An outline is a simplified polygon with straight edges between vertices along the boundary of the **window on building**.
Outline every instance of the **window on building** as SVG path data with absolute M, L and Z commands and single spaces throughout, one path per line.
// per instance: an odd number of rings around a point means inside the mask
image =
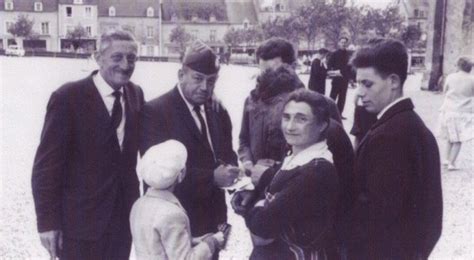
M 216 40 L 216 30 L 210 30 L 210 42 L 215 42 Z
M 35 2 L 34 5 L 34 9 L 36 12 L 40 12 L 43 11 L 43 4 L 40 2 Z
M 424 11 L 420 11 L 420 14 L 419 12 L 420 17 L 425 17 L 425 15 Z
M 92 34 L 92 27 L 91 26 L 87 26 L 85 27 L 87 35 L 90 37 Z
M 83 4 L 83 0 L 74 0 L 73 3 L 76 4 Z
M 6 0 L 4 4 L 5 11 L 6 10 L 12 10 L 14 9 L 14 5 L 12 0 Z
M 6 21 L 5 24 L 5 34 L 8 34 L 9 33 L 8 30 L 14 23 L 10 21 Z
M 147 26 L 147 32 L 146 30 L 147 34 L 146 33 L 147 37 L 148 38 L 152 38 L 154 37 L 154 33 L 153 26 Z
M 418 9 L 414 9 L 414 16 L 417 17 L 419 16 L 419 10 Z
M 115 7 L 111 6 L 110 8 L 109 6 L 108 14 L 109 12 L 109 16 L 116 16 L 116 11 Z
M 154 56 L 154 46 L 152 45 L 147 45 L 146 48 L 146 55 L 149 56 Z
M 154 9 L 152 7 L 148 7 L 147 10 L 147 17 L 153 17 L 154 15 Z
M 178 17 L 176 13 L 173 13 L 171 17 L 171 21 L 173 22 L 177 22 L 178 21 Z
M 49 22 L 42 22 L 41 25 L 41 34 L 44 35 L 49 35 Z
M 92 7 L 85 7 L 85 17 L 92 17 Z
M 217 18 L 216 20 L 216 15 L 212 14 L 209 16 L 209 21 L 212 22 L 216 22 Z
M 244 29 L 248 29 L 249 25 L 249 23 L 248 19 L 246 19 L 243 21 L 243 25 Z
M 190 33 L 192 37 L 193 41 L 195 39 L 197 39 L 198 34 L 198 30 L 191 30 Z
M 67 25 L 66 28 L 65 36 L 66 35 L 69 33 L 74 31 L 74 26 L 70 25 Z
M 66 16 L 68 17 L 72 17 L 72 7 L 66 7 Z

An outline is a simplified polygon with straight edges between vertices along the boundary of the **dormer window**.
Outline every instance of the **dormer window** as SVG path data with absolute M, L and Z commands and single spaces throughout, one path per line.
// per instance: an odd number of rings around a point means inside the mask
M 5 10 L 9 10 L 10 11 L 14 9 L 14 5 L 12 0 L 6 0 L 4 3 Z
M 108 12 L 109 16 L 116 16 L 116 11 L 115 7 L 111 6 L 111 8 L 110 6 Z
M 76 4 L 83 4 L 83 0 L 74 0 L 73 3 Z
M 154 9 L 152 7 L 148 7 L 147 10 L 147 17 L 154 17 Z
M 34 5 L 34 11 L 39 12 L 43 11 L 43 4 L 40 2 L 35 2 Z

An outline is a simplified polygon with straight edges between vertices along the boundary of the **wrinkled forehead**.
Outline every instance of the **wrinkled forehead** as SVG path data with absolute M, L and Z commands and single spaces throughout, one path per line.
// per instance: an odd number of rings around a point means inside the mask
M 291 116 L 300 116 L 313 117 L 314 115 L 310 105 L 308 103 L 304 102 L 297 102 L 292 100 L 285 105 L 283 112 L 284 115 Z
M 110 51 L 115 52 L 126 52 L 130 53 L 131 52 L 136 53 L 138 49 L 137 43 L 135 41 L 127 40 L 117 40 L 111 39 L 109 40 L 103 41 L 101 42 L 99 52 L 103 53 L 110 50 Z

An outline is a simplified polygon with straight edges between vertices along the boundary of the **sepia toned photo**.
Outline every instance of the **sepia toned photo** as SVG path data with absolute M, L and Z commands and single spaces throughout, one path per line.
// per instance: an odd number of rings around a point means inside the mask
M 474 101 L 474 0 L 0 0 L 0 223 L 0 259 L 178 259 L 254 259 L 337 260 L 426 259 L 474 259 L 473 247 Z

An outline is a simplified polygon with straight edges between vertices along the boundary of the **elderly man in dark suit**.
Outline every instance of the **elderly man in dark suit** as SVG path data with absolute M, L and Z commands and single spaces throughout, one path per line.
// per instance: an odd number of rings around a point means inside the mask
M 350 212 L 352 226 L 349 235 L 348 259 L 427 259 L 440 236 L 442 224 L 442 197 L 439 154 L 437 143 L 432 133 L 414 111 L 414 106 L 411 100 L 403 96 L 403 85 L 406 79 L 408 59 L 406 48 L 401 42 L 389 39 L 381 39 L 372 42 L 369 46 L 358 51 L 352 62 L 356 69 L 359 94 L 366 110 L 377 114 L 378 119 L 361 142 L 356 153 L 354 178 L 355 196 Z
M 139 183 L 135 172 L 138 146 L 138 122 L 139 112 L 144 102 L 143 91 L 129 80 L 134 70 L 137 53 L 137 45 L 132 35 L 123 31 L 115 31 L 102 35 L 96 58 L 99 65 L 99 71 L 94 71 L 89 77 L 73 82 L 67 83 L 52 93 L 47 109 L 44 126 L 33 166 L 32 187 L 41 242 L 53 258 L 59 255 L 63 259 L 128 259 L 131 246 L 131 237 L 128 220 L 131 207 L 139 195 Z
M 174 139 L 183 143 L 188 152 L 186 167 L 187 174 L 183 182 L 178 185 L 175 190 L 176 195 L 189 215 L 191 228 L 192 236 L 200 236 L 210 232 L 216 232 L 218 225 L 227 222 L 227 211 L 224 192 L 221 188 L 232 184 L 239 173 L 239 169 L 232 165 L 237 165 L 237 157 L 232 148 L 232 127 L 230 118 L 225 108 L 212 97 L 219 70 L 217 57 L 210 47 L 199 41 L 195 41 L 188 49 L 183 59 L 182 67 L 178 73 L 179 84 L 167 93 L 145 104 L 142 115 L 140 150 L 143 155 L 149 147 L 169 139 Z

